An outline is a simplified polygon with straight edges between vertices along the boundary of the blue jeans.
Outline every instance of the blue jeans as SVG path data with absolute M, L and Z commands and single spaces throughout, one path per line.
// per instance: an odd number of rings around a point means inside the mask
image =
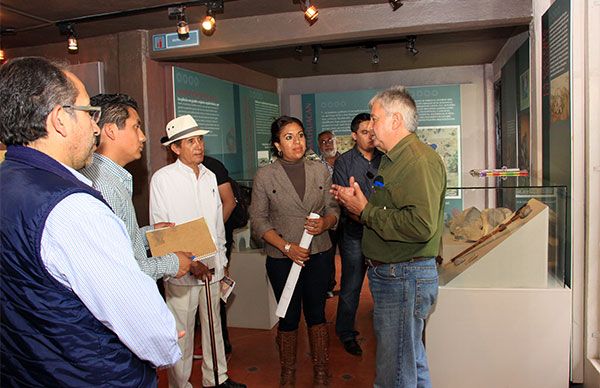
M 371 292 L 374 300 L 374 328 L 377 342 L 376 361 L 376 377 L 374 386 L 378 388 L 389 388 L 393 387 L 406 388 L 418 387 L 422 388 L 431 387 L 428 365 L 422 337 L 425 320 L 436 300 L 438 289 L 438 275 L 435 261 L 433 257 L 430 260 L 382 265 L 367 269 Z
M 359 304 L 360 294 L 366 270 L 365 260 L 361 248 L 361 238 L 353 238 L 342 232 L 340 243 L 341 262 L 342 266 L 340 288 L 336 319 L 336 333 L 342 342 L 354 339 L 358 333 L 355 329 L 355 322 L 357 309 Z

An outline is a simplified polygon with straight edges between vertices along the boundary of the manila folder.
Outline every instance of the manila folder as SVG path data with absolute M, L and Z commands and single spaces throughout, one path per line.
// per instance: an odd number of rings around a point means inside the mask
M 218 252 L 208 227 L 204 218 L 200 218 L 195 220 L 168 228 L 163 228 L 147 232 L 146 234 L 151 252 L 153 256 L 162 256 L 168 253 L 179 251 L 186 252 L 191 252 L 198 259 L 203 259 L 214 255 Z

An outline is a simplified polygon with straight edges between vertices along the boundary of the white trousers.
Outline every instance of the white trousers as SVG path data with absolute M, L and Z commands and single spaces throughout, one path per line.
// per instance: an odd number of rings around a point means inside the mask
M 175 285 L 165 282 L 166 302 L 175 319 L 178 332 L 185 329 L 185 336 L 178 341 L 183 356 L 175 365 L 168 370 L 169 388 L 191 388 L 189 381 L 192 369 L 194 346 L 194 340 L 195 318 L 198 306 L 200 310 L 200 319 L 203 356 L 202 367 L 202 382 L 204 387 L 215 386 L 208 315 L 208 309 L 205 290 L 205 286 L 185 286 Z M 222 336 L 220 313 L 220 291 L 219 282 L 210 285 L 211 291 L 211 299 L 217 358 L 219 384 L 227 380 L 227 364 Z

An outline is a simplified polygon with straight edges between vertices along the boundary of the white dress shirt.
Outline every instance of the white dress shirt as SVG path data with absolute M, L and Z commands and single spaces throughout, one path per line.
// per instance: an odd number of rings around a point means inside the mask
M 41 256 L 46 269 L 55 279 L 75 293 L 95 317 L 116 334 L 125 345 L 142 360 L 148 361 L 155 367 L 171 366 L 181 358 L 175 321 L 173 316 L 162 299 L 154 281 L 141 271 L 134 257 L 131 243 L 124 224 L 109 208 L 91 195 L 84 193 L 77 193 L 68 196 L 54 207 L 46 220 L 41 241 Z M 91 186 L 91 182 L 73 169 L 66 167 L 81 181 Z
M 215 272 L 211 282 L 216 282 L 223 278 L 225 267 L 227 263 L 225 244 L 225 232 L 222 211 L 222 206 L 215 175 L 201 164 L 198 178 L 192 169 L 178 160 L 177 161 L 158 170 L 152 177 L 150 187 L 150 224 L 161 222 L 172 222 L 179 224 L 204 217 L 214 242 L 217 248 L 217 253 L 215 259 Z M 179 285 L 203 285 L 203 282 L 188 274 L 178 279 L 170 278 L 168 282 Z

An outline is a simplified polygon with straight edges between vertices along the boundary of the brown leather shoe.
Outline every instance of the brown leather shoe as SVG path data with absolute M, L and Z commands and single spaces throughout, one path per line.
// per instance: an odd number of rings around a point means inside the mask
M 329 372 L 329 363 L 328 348 L 329 338 L 327 325 L 324 323 L 309 327 L 308 329 L 310 345 L 313 363 L 313 386 L 317 388 L 325 387 L 329 387 L 329 381 L 330 377 Z

